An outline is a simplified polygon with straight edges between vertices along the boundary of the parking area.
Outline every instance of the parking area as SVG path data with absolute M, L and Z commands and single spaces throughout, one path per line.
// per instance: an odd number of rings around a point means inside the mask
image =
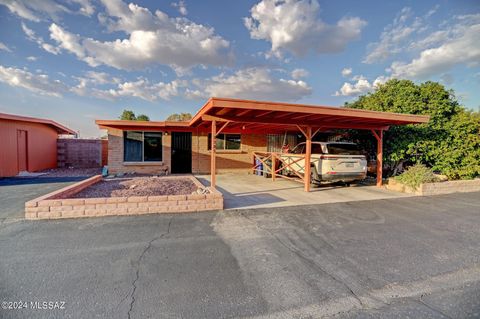
M 353 184 L 350 188 L 340 184 L 323 185 L 317 188 L 312 188 L 310 192 L 304 192 L 303 184 L 288 180 L 278 178 L 273 182 L 271 179 L 260 176 L 242 173 L 237 174 L 221 174 L 217 175 L 217 188 L 224 196 L 224 204 L 226 209 L 262 208 L 273 207 L 280 207 L 331 203 L 383 199 L 407 197 L 413 195 L 391 191 L 371 185 L 357 184 Z M 209 185 L 210 175 L 197 175 L 196 177 L 205 185 Z
M 47 310 L 29 309 L 16 310 L 0 309 L 1 318 L 284 318 L 478 318 L 480 311 L 480 232 L 480 192 L 427 197 L 397 198 L 316 205 L 218 211 L 187 214 L 168 214 L 41 221 L 19 221 L 0 225 L 0 250 L 6 258 L 0 258 L 0 301 L 64 302 L 64 309 Z
M 25 202 L 66 186 L 86 178 L 86 176 L 42 176 L 38 177 L 6 178 L 0 179 L 0 221 L 5 222 L 12 221 L 24 218 L 25 208 Z

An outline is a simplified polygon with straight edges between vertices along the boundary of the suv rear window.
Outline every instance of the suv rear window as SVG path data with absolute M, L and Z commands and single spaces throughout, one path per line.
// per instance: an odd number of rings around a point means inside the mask
M 339 143 L 331 143 L 327 144 L 328 153 L 330 154 L 347 155 L 363 155 L 363 153 L 359 146 L 355 144 Z

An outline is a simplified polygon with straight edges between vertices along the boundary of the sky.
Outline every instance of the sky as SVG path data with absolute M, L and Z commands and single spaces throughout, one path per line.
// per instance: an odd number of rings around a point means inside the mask
M 225 1 L 217 0 L 141 1 L 125 2 L 118 0 L 0 0 L 0 112 L 53 119 L 79 132 L 81 137 L 98 137 L 103 134 L 94 123 L 95 119 L 116 119 L 125 108 L 148 115 L 153 120 L 164 120 L 169 114 L 184 112 L 194 113 L 212 96 L 339 106 L 373 90 L 390 78 L 410 79 L 418 83 L 429 80 L 437 81 L 454 90 L 459 101 L 468 108 L 480 111 L 480 0 L 402 1 L 352 1 L 288 0 Z

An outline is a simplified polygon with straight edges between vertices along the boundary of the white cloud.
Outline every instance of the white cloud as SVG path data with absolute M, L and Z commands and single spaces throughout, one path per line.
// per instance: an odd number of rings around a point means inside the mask
M 58 97 L 68 90 L 67 86 L 61 82 L 57 80 L 52 80 L 45 74 L 34 74 L 28 71 L 27 70 L 9 67 L 5 67 L 0 65 L 0 82 L 3 82 L 13 87 L 21 87 L 36 93 L 44 95 L 54 96 Z
M 375 79 L 372 83 L 367 80 L 363 75 L 353 77 L 355 83 L 351 83 L 345 82 L 340 89 L 340 90 L 335 92 L 334 96 L 356 96 L 367 93 L 375 89 L 379 85 L 385 83 L 389 78 L 384 76 L 380 76 Z
M 423 19 L 418 17 L 413 18 L 411 9 L 405 6 L 401 11 L 394 19 L 393 23 L 384 28 L 383 32 L 381 34 L 379 42 L 371 43 L 367 46 L 369 52 L 364 59 L 363 62 L 369 64 L 379 62 L 381 62 L 403 50 L 405 46 L 404 42 L 410 38 L 415 33 L 422 29 L 423 25 Z
M 480 64 L 480 29 L 480 14 L 467 16 L 457 17 L 458 24 L 452 25 L 450 31 L 451 37 L 441 45 L 423 50 L 418 57 L 407 63 L 398 61 L 393 62 L 389 69 L 393 77 L 412 78 L 417 78 L 422 79 L 449 71 L 453 67 L 461 64 L 472 67 Z
M 307 70 L 299 68 L 295 69 L 291 72 L 291 74 L 292 78 L 296 80 L 307 77 L 309 74 L 309 72 Z
M 37 60 L 38 58 L 34 56 L 29 56 L 26 58 L 28 61 L 32 61 L 32 62 Z
M 78 12 L 86 16 L 92 16 L 95 12 L 95 7 L 91 2 L 90 0 L 70 0 L 73 2 L 79 5 L 80 7 Z
M 194 98 L 205 98 L 213 96 L 217 96 L 264 100 L 295 101 L 311 94 L 312 90 L 310 86 L 305 82 L 300 80 L 296 81 L 291 79 L 275 78 L 270 70 L 263 68 L 250 68 L 237 71 L 232 76 L 223 73 L 209 79 L 192 81 L 199 89 L 189 89 L 186 93 L 187 97 Z
M 37 43 L 39 47 L 52 54 L 57 55 L 60 51 L 60 49 L 50 44 L 45 42 L 42 37 L 36 35 L 34 31 L 26 26 L 24 22 L 23 24 L 23 21 L 21 25 L 24 32 L 29 40 Z
M 65 5 L 69 3 L 51 0 L 0 0 L 0 5 L 3 5 L 7 7 L 11 13 L 15 14 L 22 18 L 36 22 L 49 18 L 54 20 L 58 19 L 59 14 L 66 13 L 77 13 L 90 16 L 94 13 L 94 6 L 92 5 L 90 0 L 72 0 L 69 2 L 76 4 L 80 8 L 69 8 Z
M 351 75 L 352 73 L 352 68 L 346 68 L 342 69 L 341 73 L 343 77 L 347 77 Z
M 58 80 L 51 80 L 48 75 L 42 73 L 38 74 L 32 73 L 26 69 L 20 69 L 12 67 L 5 67 L 0 65 L 0 81 L 14 87 L 20 87 L 39 94 L 44 95 L 59 97 L 66 93 L 70 92 L 77 95 L 110 100 L 114 100 L 126 97 L 131 97 L 143 99 L 149 101 L 155 101 L 159 99 L 167 100 L 180 94 L 179 89 L 186 86 L 186 82 L 181 80 L 174 80 L 168 83 L 161 82 L 153 83 L 146 79 L 140 78 L 135 81 L 122 81 L 105 73 L 97 72 L 86 72 L 86 77 L 75 77 L 78 83 L 74 86 L 70 86 Z M 111 86 L 113 83 L 114 88 L 98 88 L 97 85 L 104 85 Z
M 188 11 L 186 7 L 185 1 L 182 0 L 178 2 L 171 3 L 172 6 L 178 9 L 179 13 L 184 16 L 186 16 L 188 13 Z
M 251 8 L 251 17 L 245 18 L 244 23 L 253 39 L 265 40 L 271 43 L 271 52 L 277 56 L 281 56 L 281 50 L 287 50 L 298 56 L 302 56 L 311 50 L 317 53 L 333 53 L 343 51 L 349 42 L 359 38 L 362 29 L 367 23 L 358 17 L 345 17 L 341 19 L 334 25 L 327 24 L 317 18 L 319 7 L 317 0 L 262 0 Z
M 6 51 L 8 52 L 12 52 L 10 48 L 2 42 L 0 42 L 0 50 Z
M 229 42 L 214 33 L 214 29 L 193 22 L 185 18 L 170 18 L 164 13 L 158 10 L 153 14 L 147 9 L 131 3 L 127 5 L 120 0 L 103 0 L 108 15 L 100 15 L 100 21 L 111 31 L 119 31 L 129 34 L 128 38 L 111 41 L 101 41 L 90 38 L 85 38 L 67 31 L 55 23 L 50 26 L 50 36 L 58 43 L 61 48 L 74 54 L 80 59 L 95 67 L 102 64 L 119 69 L 130 70 L 138 70 L 150 65 L 159 64 L 169 65 L 174 69 L 184 70 L 197 65 L 213 65 L 217 66 L 230 64 L 232 58 L 229 52 Z

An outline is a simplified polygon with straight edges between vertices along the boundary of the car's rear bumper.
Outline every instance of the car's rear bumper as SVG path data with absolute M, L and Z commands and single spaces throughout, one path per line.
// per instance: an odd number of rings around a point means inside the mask
M 347 181 L 362 180 L 366 178 L 366 172 L 360 172 L 362 173 L 356 172 L 337 172 L 334 174 L 322 174 L 320 177 L 321 181 Z

